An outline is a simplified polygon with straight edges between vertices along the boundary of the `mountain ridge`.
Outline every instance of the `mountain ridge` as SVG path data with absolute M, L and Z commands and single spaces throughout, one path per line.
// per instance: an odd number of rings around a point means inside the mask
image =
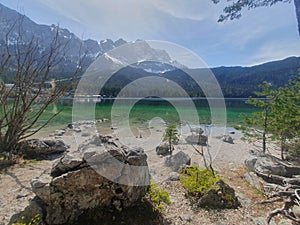
M 33 33 L 40 41 L 41 48 L 45 48 L 57 32 L 61 41 L 69 44 L 67 51 L 66 49 L 65 57 L 61 63 L 65 65 L 70 72 L 77 67 L 78 57 L 78 49 L 82 48 L 82 51 L 87 53 L 87 64 L 91 64 L 95 59 L 118 47 L 133 42 L 128 42 L 121 38 L 115 41 L 108 39 L 99 41 L 91 39 L 82 40 L 65 28 L 61 28 L 53 24 L 49 26 L 48 25 L 38 24 L 26 16 L 22 15 L 18 12 L 5 6 L 0 3 L 0 29 L 2 33 L 0 37 L 0 44 L 3 43 L 3 36 L 14 24 L 18 19 L 22 19 L 22 25 L 24 40 L 31 40 Z M 247 97 L 257 90 L 257 85 L 263 81 L 271 82 L 276 87 L 286 84 L 288 80 L 292 79 L 299 74 L 300 62 L 300 57 L 294 56 L 279 60 L 273 61 L 251 66 L 223 66 L 211 68 L 223 91 L 226 97 Z M 162 58 L 171 63 L 168 67 L 165 62 L 159 65 L 154 62 L 149 63 L 139 62 L 131 68 L 116 72 L 120 75 L 114 77 L 116 83 L 109 83 L 110 87 L 114 86 L 114 93 L 124 85 L 131 81 L 137 74 L 143 77 L 152 75 L 156 73 L 162 76 L 166 79 L 172 79 L 187 89 L 187 92 L 194 97 L 200 96 L 203 94 L 196 89 L 195 83 L 188 78 L 185 73 L 172 64 L 172 60 L 164 50 L 153 49 L 145 43 L 142 49 L 136 50 L 144 52 L 146 56 L 145 61 L 157 60 L 159 63 Z M 68 73 L 63 74 L 55 73 L 53 77 L 58 79 L 67 77 Z M 16 37 L 13 34 L 8 44 L 13 45 Z M 195 72 L 201 69 L 189 69 Z M 133 72 L 134 76 L 130 76 L 129 72 Z M 113 94 L 108 91 L 107 95 Z M 4 79 L 4 81 L 9 81 L 9 79 Z

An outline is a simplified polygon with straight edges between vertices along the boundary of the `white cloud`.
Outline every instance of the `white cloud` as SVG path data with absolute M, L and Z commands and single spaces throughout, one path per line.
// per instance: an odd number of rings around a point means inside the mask
M 253 65 L 258 64 L 262 62 L 264 62 L 282 59 L 291 56 L 300 56 L 300 49 L 299 40 L 290 41 L 282 40 L 278 40 L 280 41 L 276 41 L 268 42 L 259 48 L 257 52 L 255 52 L 255 54 L 250 57 L 247 64 L 249 65 Z
M 147 0 L 143 1 L 137 0 L 113 0 L 115 1 L 107 0 L 88 0 L 90 1 L 82 0 L 44 0 L 39 3 L 45 4 L 65 17 L 74 21 L 78 21 L 91 33 L 102 35 L 119 37 L 120 36 L 125 36 L 125 38 L 141 38 L 154 33 L 163 26 L 161 19 L 157 12 L 157 9 Z
M 160 10 L 174 17 L 181 18 L 181 19 L 200 20 L 200 21 L 209 17 L 211 18 L 218 15 L 216 9 L 221 8 L 216 6 L 209 0 L 210 1 L 189 0 L 190 1 L 184 0 L 152 0 L 153 5 L 157 7 Z

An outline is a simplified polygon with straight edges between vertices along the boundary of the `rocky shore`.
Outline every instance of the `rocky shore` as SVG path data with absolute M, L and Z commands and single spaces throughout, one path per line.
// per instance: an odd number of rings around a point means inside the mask
M 45 216 L 45 221 L 49 224 L 64 224 L 77 219 L 78 215 L 92 207 L 101 205 L 111 207 L 120 218 L 113 216 L 108 218 L 112 224 L 126 224 L 128 218 L 121 215 L 123 210 L 130 209 L 145 195 L 150 177 L 169 192 L 172 204 L 166 207 L 163 217 L 155 224 L 264 224 L 268 213 L 278 205 L 270 204 L 261 205 L 256 203 L 265 199 L 264 195 L 259 193 L 258 189 L 250 186 L 251 180 L 245 178 L 244 174 L 249 174 L 244 165 L 245 160 L 250 159 L 252 146 L 240 140 L 240 134 L 233 133 L 228 137 L 213 136 L 209 137 L 209 147 L 214 160 L 213 165 L 216 170 L 235 191 L 241 206 L 237 209 L 216 210 L 194 209 L 185 196 L 186 192 L 180 184 L 174 157 L 156 155 L 156 150 L 143 152 L 143 148 L 123 147 L 117 137 L 104 135 L 100 139 L 95 137 L 95 121 L 86 121 L 71 124 L 65 129 L 56 132 L 47 137 L 32 142 L 28 152 L 28 159 L 21 163 L 0 171 L 1 184 L 0 189 L 0 224 L 7 224 L 16 218 L 22 216 L 21 212 L 34 215 L 38 213 Z M 185 140 L 185 136 L 175 147 L 173 154 L 181 160 L 185 157 L 184 162 L 193 165 L 203 165 L 203 160 Z M 34 146 L 44 147 L 46 154 L 39 160 L 29 160 L 35 157 L 32 152 Z M 291 224 L 288 220 L 278 216 L 270 224 Z M 107 165 L 114 165 L 107 170 Z M 138 206 L 145 211 L 144 206 Z M 116 163 L 112 157 L 118 159 Z M 98 165 L 106 165 L 105 168 Z M 52 214 L 51 218 L 46 216 Z

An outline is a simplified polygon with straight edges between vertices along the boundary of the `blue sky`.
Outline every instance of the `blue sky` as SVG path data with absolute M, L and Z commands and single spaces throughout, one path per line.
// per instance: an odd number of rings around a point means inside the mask
M 161 40 L 173 42 L 193 51 L 201 57 L 205 63 L 212 67 L 219 66 L 252 65 L 278 59 L 282 59 L 291 56 L 300 56 L 300 37 L 297 31 L 297 26 L 294 5 L 280 3 L 272 7 L 260 8 L 249 11 L 245 10 L 242 17 L 238 20 L 217 23 L 217 19 L 222 12 L 224 5 L 215 5 L 209 0 L 0 0 L 1 3 L 9 7 L 20 11 L 36 22 L 42 24 L 58 24 L 62 27 L 67 28 L 78 36 L 85 39 L 91 38 L 99 41 L 108 38 L 115 40 L 121 38 L 130 41 L 138 39 L 153 40 Z

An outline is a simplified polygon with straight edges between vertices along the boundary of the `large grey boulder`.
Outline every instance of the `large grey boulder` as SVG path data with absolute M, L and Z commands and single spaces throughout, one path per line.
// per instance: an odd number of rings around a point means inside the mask
M 77 152 L 68 153 L 55 164 L 52 169 L 50 174 L 46 173 L 36 179 L 32 180 L 31 184 L 36 197 L 39 201 L 44 213 L 43 217 L 47 224 L 73 224 L 82 215 L 91 212 L 96 209 L 105 207 L 110 208 L 114 208 L 120 211 L 127 207 L 132 206 L 142 198 L 146 194 L 150 180 L 149 172 L 147 164 L 147 157 L 142 148 L 130 149 L 124 147 L 120 148 L 115 145 L 106 143 L 100 144 L 95 141 L 95 137 L 92 138 L 91 143 L 87 142 L 79 148 Z M 36 200 L 33 205 L 36 207 Z
M 173 155 L 172 155 L 166 158 L 165 163 L 166 166 L 171 168 L 174 172 L 177 172 L 182 166 L 189 165 L 191 164 L 191 160 L 190 156 L 182 151 L 181 151 Z
M 282 176 L 287 176 L 287 172 L 286 168 L 279 160 L 274 157 L 266 155 L 260 155 L 258 156 L 253 156 L 245 161 L 245 164 L 250 171 L 255 172 L 266 174 L 270 174 Z

